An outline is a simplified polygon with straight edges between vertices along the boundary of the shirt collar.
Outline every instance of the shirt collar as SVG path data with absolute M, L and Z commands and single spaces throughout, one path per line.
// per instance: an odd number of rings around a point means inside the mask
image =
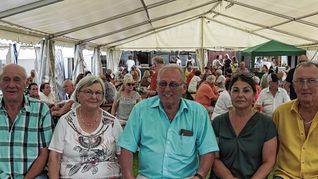
M 300 100 L 296 99 L 292 101 L 293 103 L 291 107 L 291 111 L 293 111 L 297 113 L 299 113 L 298 110 L 299 101 Z
M 189 107 L 185 101 L 185 99 L 181 98 L 181 99 L 178 111 L 182 111 L 189 108 Z M 155 97 L 154 103 L 150 106 L 154 108 L 156 107 L 163 108 L 163 106 L 161 105 L 159 96 L 155 96 L 154 99 Z
M 29 98 L 24 95 L 23 97 L 22 108 L 20 109 L 24 109 L 23 108 L 27 111 L 31 110 L 30 109 L 30 102 Z M 0 100 L 1 101 L 0 105 L 0 109 L 4 109 L 4 99 L 2 96 Z
M 269 87 L 266 87 L 265 89 L 267 93 L 270 93 Z M 278 93 L 282 92 L 282 90 L 279 86 L 277 92 L 280 92 Z

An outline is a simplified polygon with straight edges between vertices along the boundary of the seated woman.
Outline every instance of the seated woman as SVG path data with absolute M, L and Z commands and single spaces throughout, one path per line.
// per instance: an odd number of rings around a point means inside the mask
M 250 74 L 246 73 L 240 73 L 232 77 L 232 79 L 229 86 L 233 109 L 226 113 L 216 117 L 212 123 L 216 137 L 217 137 L 220 151 L 216 154 L 210 177 L 210 179 L 226 178 L 241 179 L 250 179 L 267 178 L 273 167 L 276 161 L 277 139 L 277 133 L 276 128 L 271 118 L 253 109 L 253 105 L 255 101 L 255 96 L 256 90 L 255 83 Z
M 118 120 L 113 116 L 99 107 L 104 102 L 105 88 L 101 79 L 93 75 L 89 75 L 80 80 L 75 89 L 75 101 L 80 104 L 61 117 L 56 126 L 49 148 L 50 152 L 48 165 L 49 169 L 49 179 L 66 178 L 120 178 L 121 174 L 118 158 L 120 152 L 120 148 L 117 145 L 118 138 L 122 132 L 122 129 Z
M 111 113 L 121 120 L 121 122 L 124 126 L 126 120 L 127 121 L 131 111 L 135 104 L 139 102 L 141 100 L 141 96 L 134 90 L 135 82 L 131 74 L 126 74 L 123 81 L 123 85 L 116 95 L 114 99 L 113 105 L 112 108 Z
M 199 87 L 196 94 L 195 101 L 199 102 L 201 104 L 206 108 L 210 115 L 210 117 L 213 111 L 213 104 L 217 101 L 218 97 L 219 96 L 217 86 L 216 88 L 215 83 L 216 77 L 213 75 L 209 75 L 206 79 Z

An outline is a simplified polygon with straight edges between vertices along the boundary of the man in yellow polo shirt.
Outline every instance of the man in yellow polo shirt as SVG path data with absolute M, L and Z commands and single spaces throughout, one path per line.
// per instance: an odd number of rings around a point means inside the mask
M 277 127 L 278 135 L 280 144 L 277 159 L 277 167 L 275 171 L 275 178 L 292 179 L 296 178 L 317 179 L 318 177 L 318 120 L 318 65 L 311 62 L 305 62 L 298 65 L 295 71 L 294 76 L 293 84 L 298 98 L 279 106 L 273 114 L 273 119 Z

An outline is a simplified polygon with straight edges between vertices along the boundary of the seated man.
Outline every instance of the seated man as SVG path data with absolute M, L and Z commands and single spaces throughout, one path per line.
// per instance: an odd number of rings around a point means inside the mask
M 214 158 L 214 152 L 218 150 L 216 139 L 207 113 L 204 107 L 193 101 L 184 99 L 182 97 L 186 90 L 185 81 L 183 74 L 183 70 L 178 65 L 170 64 L 161 69 L 158 73 L 157 90 L 159 95 L 144 100 L 135 105 L 129 117 L 129 119 L 123 133 L 120 138 L 118 144 L 121 148 L 120 162 L 123 173 L 123 178 L 134 178 L 133 173 L 133 153 L 139 151 L 139 176 L 136 178 L 184 178 L 203 179 L 209 173 L 209 167 L 213 164 Z
M 53 94 L 52 92 L 51 94 L 51 87 L 49 83 L 47 81 L 46 83 L 42 83 L 40 86 L 40 90 L 39 97 L 40 95 L 40 100 L 46 103 L 50 108 L 54 106 L 55 102 L 55 98 Z
M 35 83 L 31 83 L 30 85 L 29 83 L 28 89 L 28 93 L 30 97 L 40 100 L 40 98 L 38 90 L 38 85 Z
M 23 179 L 38 178 L 42 173 L 46 165 L 49 153 L 48 148 L 52 135 L 53 129 L 53 124 L 48 106 L 44 103 L 24 95 L 24 90 L 26 83 L 26 73 L 24 67 L 14 64 L 7 64 L 2 70 L 0 77 L 0 88 L 2 89 L 3 95 L 0 99 L 0 137 L 0 179 L 6 179 L 10 178 L 19 179 Z
M 58 117 L 59 117 L 68 112 L 71 108 L 74 102 L 72 95 L 74 90 L 75 90 L 73 83 L 71 80 L 65 80 L 63 84 L 63 86 L 64 90 L 69 98 L 62 106 L 63 107 L 56 106 L 51 109 L 52 113 L 53 116 Z

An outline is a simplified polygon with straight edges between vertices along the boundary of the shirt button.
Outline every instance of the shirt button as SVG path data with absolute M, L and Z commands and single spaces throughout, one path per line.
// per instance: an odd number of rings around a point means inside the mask
M 301 164 L 304 164 L 306 162 L 302 161 L 301 160 Z

